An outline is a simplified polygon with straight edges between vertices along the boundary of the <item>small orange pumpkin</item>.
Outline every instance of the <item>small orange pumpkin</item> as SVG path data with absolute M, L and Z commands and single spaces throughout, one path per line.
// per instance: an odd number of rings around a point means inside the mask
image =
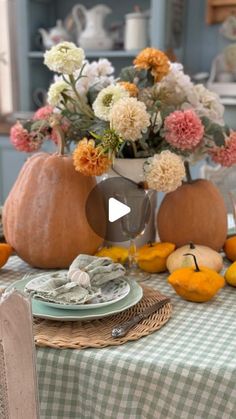
M 236 287 L 236 262 L 233 262 L 228 268 L 225 273 L 224 277 L 227 283 L 232 286 Z
M 172 286 L 175 290 L 177 294 L 186 300 L 194 302 L 205 302 L 210 300 L 225 284 L 224 278 L 215 271 L 209 268 L 205 267 L 199 267 L 197 261 L 196 256 L 187 252 L 186 256 L 191 254 L 194 259 L 195 267 L 180 268 L 176 270 L 168 277 L 168 281 Z
M 145 245 L 138 249 L 137 261 L 139 268 L 147 272 L 153 273 L 164 272 L 166 269 L 166 261 L 169 255 L 174 251 L 175 247 L 174 243 L 169 243 L 149 243 Z
M 127 261 L 128 257 L 128 250 L 129 249 L 118 246 L 112 246 L 108 247 L 103 247 L 97 251 L 96 256 L 103 257 L 110 257 L 113 261 L 114 262 L 123 264 Z
M 232 236 L 227 239 L 226 240 L 224 244 L 223 249 L 228 259 L 234 262 L 235 260 L 236 262 L 236 236 Z
M 75 170 L 71 156 L 58 154 L 36 153 L 26 161 L 3 207 L 3 227 L 6 240 L 15 250 L 20 257 L 31 265 L 42 268 L 67 268 L 79 253 L 94 254 L 103 241 L 91 228 L 87 220 L 85 210 L 85 203 L 90 192 L 96 184 L 95 177 L 84 176 Z M 94 215 L 101 223 L 106 221 L 101 200 L 101 207 L 98 202 Z
M 13 249 L 12 248 L 9 244 L 5 243 L 0 243 L 0 268 L 4 266 L 8 260 L 8 259 L 12 253 Z

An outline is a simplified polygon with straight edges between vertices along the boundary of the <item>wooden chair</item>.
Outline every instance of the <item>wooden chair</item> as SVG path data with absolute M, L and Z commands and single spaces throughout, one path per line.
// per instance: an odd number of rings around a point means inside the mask
M 37 386 L 35 362 L 35 353 L 33 337 L 31 305 L 29 300 L 22 294 L 17 291 L 13 291 L 9 293 L 3 294 L 0 298 L 0 419 L 39 419 Z

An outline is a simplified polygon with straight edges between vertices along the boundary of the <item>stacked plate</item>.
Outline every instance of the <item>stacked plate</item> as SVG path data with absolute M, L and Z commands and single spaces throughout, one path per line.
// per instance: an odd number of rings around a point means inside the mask
M 125 278 L 118 278 L 107 283 L 102 286 L 100 295 L 84 304 L 61 304 L 37 299 L 33 293 L 32 300 L 32 312 L 34 316 L 47 319 L 65 321 L 90 320 L 104 317 L 119 313 L 129 308 L 138 303 L 143 296 L 143 292 L 141 286 L 136 281 Z M 10 286 L 7 290 L 14 289 L 25 292 L 28 288 L 32 289 L 40 284 L 45 282 L 45 273 L 41 273 L 28 276 L 28 275 L 21 280 L 16 282 Z

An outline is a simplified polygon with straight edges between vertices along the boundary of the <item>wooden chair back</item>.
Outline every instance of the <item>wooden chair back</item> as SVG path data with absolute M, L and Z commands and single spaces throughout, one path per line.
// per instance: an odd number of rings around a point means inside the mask
M 17 291 L 13 291 L 9 293 L 3 294 L 0 298 L 0 419 L 39 419 L 37 385 L 34 341 L 33 340 L 32 321 L 31 304 L 28 298 Z

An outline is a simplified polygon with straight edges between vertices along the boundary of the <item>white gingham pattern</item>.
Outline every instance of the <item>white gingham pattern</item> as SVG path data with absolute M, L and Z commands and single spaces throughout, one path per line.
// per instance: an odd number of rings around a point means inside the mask
M 173 316 L 163 328 L 149 336 L 120 346 L 101 349 L 65 350 L 46 348 L 37 348 L 37 368 L 38 374 L 41 418 L 56 419 L 168 419 L 236 419 L 236 288 L 226 286 L 212 301 L 202 304 L 187 302 L 178 297 L 166 281 L 166 274 L 154 275 L 146 284 L 154 287 L 171 297 L 173 305 Z M 27 272 L 34 270 L 15 256 L 0 270 L 0 287 L 5 286 L 20 278 Z

